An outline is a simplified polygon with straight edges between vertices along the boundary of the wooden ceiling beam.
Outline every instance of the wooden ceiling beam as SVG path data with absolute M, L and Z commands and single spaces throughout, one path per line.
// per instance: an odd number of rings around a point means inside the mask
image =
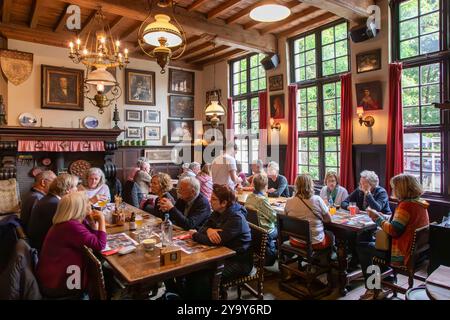
M 281 38 L 282 37 L 289 36 L 293 34 L 298 34 L 315 28 L 325 24 L 336 20 L 340 18 L 332 13 L 328 12 L 307 21 L 306 21 L 286 30 L 283 31 L 279 33 L 277 33 L 277 37 Z
M 80 38 L 85 35 L 86 31 L 87 33 L 88 31 L 94 22 L 95 21 L 95 17 L 97 10 L 93 10 L 90 15 L 86 20 L 82 26 L 81 31 L 80 29 L 79 36 Z
M 202 14 L 195 12 L 190 12 L 181 7 L 177 7 L 176 12 L 176 16 L 179 23 L 189 29 L 192 33 L 197 34 L 207 33 L 217 35 L 216 39 L 220 39 L 238 45 L 245 46 L 247 51 L 272 53 L 277 51 L 277 42 L 276 37 L 270 34 L 265 35 L 261 35 L 255 30 L 244 31 L 240 26 L 227 25 L 222 21 L 218 19 L 209 20 Z M 147 0 L 136 0 L 132 1 L 126 0 L 54 0 L 68 3 L 75 4 L 81 7 L 95 9 L 101 5 L 103 12 L 123 16 L 127 18 L 136 20 L 143 21 L 147 18 L 148 12 L 142 8 L 146 8 Z M 166 11 L 155 8 L 154 13 Z
M 204 66 L 209 64 L 216 63 L 223 60 L 227 59 L 227 60 L 232 58 L 245 52 L 244 50 L 240 49 L 234 49 L 232 50 L 227 52 L 221 55 L 211 58 L 204 60 L 199 61 L 195 64 L 200 64 Z
M 31 12 L 31 16 L 30 20 L 29 27 L 33 29 L 37 27 L 38 21 L 39 19 L 40 9 L 42 5 L 42 0 L 33 0 L 32 8 Z
M 210 19 L 214 18 L 221 14 L 226 12 L 231 9 L 241 1 L 242 0 L 229 0 L 220 4 L 216 7 L 207 12 L 207 18 Z
M 3 0 L 2 11 L 2 23 L 9 23 L 10 21 L 10 14 L 12 10 L 12 6 L 13 2 L 12 0 Z
M 110 25 L 111 34 L 115 35 L 114 34 L 117 30 L 122 22 L 126 20 L 126 18 L 122 16 L 118 16 Z
M 204 69 L 201 65 L 189 64 L 182 60 L 178 59 L 176 60 L 170 60 L 168 66 L 170 67 L 174 67 L 186 69 L 196 70 L 200 71 Z M 143 52 L 139 50 L 135 50 L 137 51 L 130 52 L 129 56 L 132 58 L 150 61 L 155 61 L 157 60 L 148 56 Z
M 259 31 L 261 32 L 259 33 L 264 34 L 269 33 L 282 27 L 289 23 L 293 22 L 299 19 L 318 11 L 320 9 L 318 9 L 314 7 L 310 7 L 303 10 L 301 11 L 291 15 L 285 19 L 279 22 L 274 23 L 270 23 L 269 25 Z
M 374 0 L 301 0 L 303 3 L 308 4 L 327 11 L 333 13 L 338 16 L 353 21 L 357 21 L 370 15 L 366 11 L 367 7 L 376 3 Z
M 53 29 L 53 31 L 58 33 L 64 30 L 64 28 L 66 25 L 66 21 L 67 9 L 69 6 L 69 4 L 67 4 L 64 9 L 60 15 L 60 18 L 59 16 L 57 24 Z
M 192 57 L 184 60 L 188 63 L 193 63 L 196 61 L 201 60 L 207 57 L 215 54 L 225 50 L 229 48 L 229 47 L 225 45 L 221 45 L 211 50 Z
M 188 11 L 192 11 L 196 9 L 209 0 L 196 0 L 192 2 L 187 8 Z
M 122 41 L 126 40 L 127 39 L 132 35 L 135 34 L 137 39 L 137 37 L 138 31 L 141 24 L 139 23 L 140 24 L 135 24 L 128 28 L 121 34 L 119 39 Z
M 250 14 L 251 11 L 261 5 L 273 3 L 273 0 L 263 0 L 255 3 L 241 10 L 232 16 L 228 18 L 225 20 L 227 24 L 230 24 L 235 23 L 242 18 L 243 18 Z M 297 0 L 293 0 L 285 4 L 285 6 L 290 9 L 302 4 Z
M 70 32 L 62 31 L 64 32 L 57 33 L 50 31 L 46 31 L 39 29 L 31 29 L 27 27 L 20 25 L 12 24 L 8 24 L 0 23 L 0 32 L 3 33 L 6 38 L 8 38 L 37 43 L 56 46 L 57 47 L 61 47 L 68 48 L 68 39 L 73 38 L 74 34 Z
M 208 48 L 213 46 L 214 44 L 213 42 L 207 41 L 209 42 L 205 42 L 191 48 L 184 51 L 186 52 L 183 53 L 183 57 L 186 56 L 188 56 L 196 53 L 200 51 Z

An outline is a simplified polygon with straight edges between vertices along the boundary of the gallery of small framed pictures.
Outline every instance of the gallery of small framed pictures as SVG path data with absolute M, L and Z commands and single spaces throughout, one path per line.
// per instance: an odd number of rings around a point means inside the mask
M 126 138 L 131 139 L 141 139 L 142 137 L 142 128 L 140 127 L 127 127 L 126 130 Z
M 147 123 L 160 123 L 161 121 L 161 115 L 160 111 L 152 110 L 145 110 L 144 113 L 144 122 Z
M 142 111 L 138 110 L 125 110 L 125 120 L 131 122 L 142 122 Z
M 161 129 L 160 127 L 152 126 L 148 126 L 144 127 L 144 140 L 160 140 L 161 138 Z

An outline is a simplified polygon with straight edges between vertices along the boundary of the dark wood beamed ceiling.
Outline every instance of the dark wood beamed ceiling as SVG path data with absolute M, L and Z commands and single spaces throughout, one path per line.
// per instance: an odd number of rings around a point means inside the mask
M 337 19 L 341 16 L 362 16 L 366 6 L 374 0 L 263 0 L 178 0 L 175 12 L 177 20 L 184 28 L 187 39 L 187 47 L 181 59 L 170 62 L 179 66 L 198 68 L 204 65 L 252 52 L 272 53 L 277 51 L 277 44 L 280 37 L 292 36 Z M 121 40 L 123 46 L 129 49 L 131 57 L 143 58 L 148 56 L 143 54 L 137 40 L 137 34 L 141 24 L 148 16 L 148 0 L 17 0 L 3 0 L 0 28 L 0 33 L 9 38 L 63 47 L 67 47 L 69 41 L 76 39 L 77 33 L 66 29 L 67 9 L 70 4 L 78 5 L 81 9 L 82 19 L 82 28 L 77 35 L 83 37 L 92 25 L 97 9 L 101 6 L 115 39 Z M 263 23 L 251 20 L 249 16 L 250 11 L 260 5 L 274 2 L 280 3 L 291 9 L 291 15 L 283 21 L 271 23 Z M 167 9 L 162 9 L 153 5 L 152 14 L 167 13 Z M 24 7 L 25 2 L 29 3 L 28 8 Z M 354 3 L 350 7 L 347 2 Z

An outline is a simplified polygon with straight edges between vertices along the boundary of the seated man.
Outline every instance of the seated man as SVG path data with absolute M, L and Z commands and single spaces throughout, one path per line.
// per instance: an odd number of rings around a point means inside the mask
M 178 199 L 174 205 L 168 198 L 161 198 L 159 202 L 159 207 L 162 212 L 169 212 L 171 221 L 178 226 L 186 230 L 193 229 L 199 229 L 209 217 L 211 213 L 211 208 L 208 200 L 204 195 L 200 193 L 200 182 L 194 177 L 186 177 L 179 181 L 178 188 Z
M 268 187 L 268 197 L 290 197 L 287 178 L 279 174 L 279 167 L 278 163 L 272 161 L 268 163 L 267 173 L 269 178 Z
M 391 210 L 389 204 L 389 197 L 385 189 L 379 186 L 379 179 L 375 172 L 366 170 L 361 172 L 360 176 L 360 180 L 359 187 L 355 190 L 343 201 L 342 200 L 341 207 L 346 210 L 351 202 L 356 203 L 357 207 L 361 210 L 365 211 L 369 207 L 375 210 L 384 214 L 391 214 Z
M 28 225 L 31 215 L 32 210 L 37 202 L 45 196 L 48 192 L 51 183 L 56 177 L 53 171 L 49 170 L 39 173 L 35 178 L 35 182 L 32 187 L 30 191 L 25 195 L 22 202 L 21 213 L 20 217 L 23 223 L 23 227 L 26 229 Z

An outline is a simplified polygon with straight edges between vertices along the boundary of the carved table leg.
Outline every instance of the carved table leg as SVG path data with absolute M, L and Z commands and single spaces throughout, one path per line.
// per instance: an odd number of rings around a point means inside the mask
M 338 239 L 340 238 L 336 239 L 337 251 L 339 270 L 338 279 L 340 294 L 344 296 L 346 295 L 347 291 L 346 287 L 347 285 L 347 270 L 348 266 L 347 253 L 346 247 L 347 249 L 347 241 L 344 239 Z

